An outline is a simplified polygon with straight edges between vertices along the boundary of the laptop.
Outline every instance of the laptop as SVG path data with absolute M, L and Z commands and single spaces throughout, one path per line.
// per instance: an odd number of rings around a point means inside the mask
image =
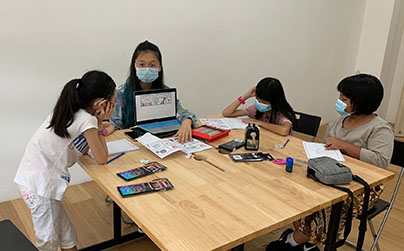
M 135 91 L 134 94 L 135 114 L 134 115 L 135 125 L 146 132 L 149 132 L 158 137 L 166 137 L 174 135 L 178 130 L 182 124 L 176 119 L 177 111 L 177 107 L 176 103 L 177 97 L 175 88 L 169 88 L 167 89 L 157 89 L 142 91 Z

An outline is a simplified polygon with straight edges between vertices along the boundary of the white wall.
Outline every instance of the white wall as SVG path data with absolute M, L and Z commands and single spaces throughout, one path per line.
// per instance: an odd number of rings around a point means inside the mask
M 404 40 L 402 39 L 404 26 L 404 4 L 402 0 L 387 0 L 383 1 L 373 0 L 367 0 L 366 5 L 356 66 L 357 71 L 372 74 L 380 78 L 384 86 L 384 99 L 378 111 L 379 115 L 391 123 L 396 123 L 397 114 L 404 82 Z
M 159 46 L 163 54 L 166 83 L 178 88 L 179 96 L 184 105 L 200 116 L 220 113 L 223 108 L 265 76 L 274 76 L 279 78 L 283 84 L 289 101 L 296 110 L 321 115 L 325 123 L 337 115 L 333 108 L 337 95 L 335 87 L 340 79 L 354 73 L 365 6 L 365 1 L 301 0 L 267 0 L 245 1 L 238 0 L 172 1 L 159 0 L 151 1 L 110 1 L 104 0 L 80 1 L 76 0 L 64 1 L 22 1 L 0 0 L 0 81 L 3 93 L 0 103 L 2 108 L 1 139 L 1 166 L 0 201 L 18 198 L 18 193 L 12 181 L 27 142 L 53 106 L 62 87 L 68 80 L 79 77 L 87 70 L 100 69 L 109 73 L 117 83 L 123 83 L 127 76 L 130 59 L 134 49 L 139 42 L 148 39 Z M 76 166 L 72 179 L 77 182 L 88 179 Z
M 382 1 L 374 0 L 367 0 L 366 6 L 361 34 L 356 66 L 357 71 L 374 75 L 380 78 L 382 70 L 383 64 L 389 32 L 394 6 L 395 0 L 386 0 Z
M 404 79 L 404 41 L 403 37 L 404 33 L 404 4 L 401 0 L 395 2 L 391 25 L 382 72 L 382 79 L 384 83 L 389 83 L 387 91 L 385 95 L 387 102 L 385 102 L 382 108 L 386 115 L 386 119 L 390 122 L 395 123 L 395 127 L 399 124 L 404 125 L 404 121 L 398 122 L 398 109 L 402 95 L 401 94 L 403 89 Z M 402 101 L 403 105 L 404 108 L 404 101 Z

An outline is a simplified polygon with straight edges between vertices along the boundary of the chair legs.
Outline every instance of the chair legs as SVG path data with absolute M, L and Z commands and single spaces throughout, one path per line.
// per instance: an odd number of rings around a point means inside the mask
M 371 247 L 370 251 L 374 251 L 374 250 L 376 247 L 378 251 L 381 251 L 378 242 L 377 242 L 379 238 L 376 236 L 378 236 L 375 231 L 375 229 L 373 223 L 371 219 L 368 219 L 368 221 L 374 242 L 373 241 L 372 248 Z M 348 240 L 346 240 L 346 243 L 347 245 L 352 247 L 355 248 L 357 247 L 356 243 L 352 242 Z M 380 232 L 379 235 L 381 232 L 382 229 L 381 226 L 378 232 Z M 362 251 L 367 251 L 366 249 L 362 248 Z M 385 217 L 386 219 L 388 218 L 386 217 Z
M 378 245 L 378 240 L 381 233 L 382 227 L 381 225 L 379 228 L 378 234 L 375 233 L 375 231 L 373 223 L 371 219 L 368 220 L 369 224 L 372 234 L 373 239 L 374 237 L 374 241 L 372 246 L 370 250 L 373 251 L 375 247 L 376 247 L 378 251 L 382 251 L 380 249 L 379 243 Z M 386 217 L 386 215 L 383 220 L 388 218 Z M 387 216 L 387 213 L 386 214 Z
M 130 218 L 129 221 L 124 219 L 123 214 L 121 214 L 121 220 L 127 225 L 133 225 L 135 224 Z M 111 203 L 113 200 L 107 195 L 106 194 L 105 202 L 107 203 Z
M 106 195 L 105 202 L 109 203 L 113 201 L 108 195 Z
M 346 240 L 346 245 L 350 246 L 351 247 L 356 248 L 357 247 L 356 243 L 352 242 L 348 240 Z M 362 249 L 362 250 L 363 251 L 369 251 L 363 248 Z

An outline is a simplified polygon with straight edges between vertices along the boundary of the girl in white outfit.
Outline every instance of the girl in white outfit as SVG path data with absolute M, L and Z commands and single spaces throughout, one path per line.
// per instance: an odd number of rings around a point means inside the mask
M 31 211 L 36 237 L 36 245 L 39 250 L 49 250 L 56 251 L 59 247 L 63 250 L 76 250 L 77 238 L 76 233 L 63 207 L 61 200 L 70 181 L 69 167 L 76 163 L 80 157 L 90 149 L 94 155 L 95 161 L 99 164 L 103 164 L 107 161 L 108 153 L 105 139 L 106 131 L 102 129 L 102 121 L 109 118 L 112 113 L 116 85 L 110 76 L 103 72 L 97 71 L 89 71 L 80 79 L 73 79 L 65 85 L 62 91 L 53 111 L 47 118 L 29 141 L 14 180 L 20 186 L 20 194 Z

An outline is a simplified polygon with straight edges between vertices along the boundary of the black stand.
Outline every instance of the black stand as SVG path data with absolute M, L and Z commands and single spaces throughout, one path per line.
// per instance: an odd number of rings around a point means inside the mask
M 231 249 L 233 251 L 243 251 L 244 249 L 244 244 L 242 244 L 238 246 Z
M 336 249 L 336 244 L 338 231 L 341 214 L 341 211 L 344 201 L 342 201 L 338 203 L 333 205 L 332 208 L 328 230 L 324 251 L 335 251 Z

